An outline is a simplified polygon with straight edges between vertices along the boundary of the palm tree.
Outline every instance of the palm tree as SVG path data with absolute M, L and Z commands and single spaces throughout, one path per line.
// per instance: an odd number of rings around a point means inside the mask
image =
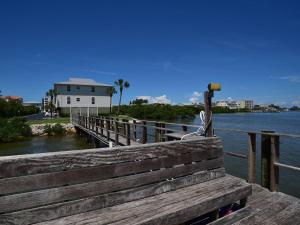
M 107 93 L 110 97 L 110 115 L 112 112 L 112 96 L 118 92 L 116 91 L 115 87 L 110 87 L 107 89 Z
M 49 91 L 45 94 L 48 96 L 50 96 L 50 114 L 52 119 L 52 115 L 54 106 L 53 100 L 56 100 L 56 97 L 58 93 L 57 92 L 55 89 L 49 89 Z
M 117 79 L 119 80 L 115 81 L 115 85 L 118 86 L 119 86 L 119 94 L 120 92 L 119 102 L 117 115 L 119 115 L 121 102 L 123 91 L 124 88 L 129 88 L 130 85 L 128 81 L 123 82 L 125 81 L 122 79 Z

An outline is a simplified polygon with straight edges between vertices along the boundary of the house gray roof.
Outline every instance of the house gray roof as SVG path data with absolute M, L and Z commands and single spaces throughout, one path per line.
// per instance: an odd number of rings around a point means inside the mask
M 99 83 L 92 79 L 76 78 L 69 78 L 69 80 L 64 82 L 57 82 L 53 84 L 59 84 L 76 85 L 81 85 L 98 86 L 112 86 L 112 85 L 101 83 Z

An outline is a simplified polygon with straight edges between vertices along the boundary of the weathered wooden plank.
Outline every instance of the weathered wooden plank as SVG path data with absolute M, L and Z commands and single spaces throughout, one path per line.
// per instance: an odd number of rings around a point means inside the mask
M 175 224 L 182 223 L 209 212 L 213 209 L 217 209 L 221 207 L 236 201 L 240 198 L 242 198 L 251 194 L 251 188 L 244 187 L 239 190 L 232 188 L 230 189 L 230 193 L 223 192 L 220 190 L 216 195 L 210 196 L 201 200 L 198 198 L 188 199 L 175 205 L 170 205 L 160 208 L 149 214 L 144 214 L 134 218 L 123 221 L 117 222 L 112 224 L 118 225 L 125 224 L 138 224 L 149 225 L 166 224 L 170 225 Z
M 166 156 L 158 158 L 151 158 L 144 160 L 110 164 L 101 166 L 84 168 L 50 173 L 40 174 L 18 177 L 2 179 L 0 181 L 0 194 L 8 194 L 24 192 L 48 188 L 94 181 L 106 179 L 121 176 L 153 170 L 170 167 L 177 165 L 200 161 L 208 158 L 221 157 L 223 152 L 218 149 L 212 149 L 211 151 L 203 152 L 200 155 L 199 152 L 192 152 L 184 154 Z
M 196 163 L 174 167 L 172 168 L 159 170 L 137 174 L 134 175 L 99 181 L 61 187 L 41 190 L 37 191 L 17 194 L 0 197 L 0 213 L 13 211 L 45 205 L 71 200 L 117 191 L 123 190 L 165 180 L 193 174 L 193 173 L 205 170 L 212 170 L 222 166 L 223 162 L 222 158 L 218 158 L 214 160 L 203 161 Z M 212 172 L 219 171 L 224 177 L 225 173 L 224 168 L 220 168 Z
M 273 223 L 280 225 L 287 225 L 296 224 L 300 224 L 300 204 L 299 200 L 294 203 L 290 205 L 280 212 L 268 219 L 266 222 Z
M 200 189 L 210 191 L 210 185 L 218 187 L 223 187 L 224 183 L 224 179 L 214 179 L 213 181 L 203 182 L 218 177 L 223 174 L 219 172 L 201 172 L 196 174 L 154 184 L 144 186 L 121 191 L 109 193 L 107 194 L 94 196 L 87 198 L 45 206 L 10 213 L 0 214 L 0 224 L 30 224 L 58 218 L 101 208 L 109 207 L 118 204 L 122 204 L 126 202 L 148 197 L 153 195 L 160 196 L 160 194 L 167 192 L 172 192 L 169 196 L 171 198 L 185 198 L 184 193 L 192 192 L 192 190 L 196 190 L 196 193 L 201 192 Z M 234 178 L 226 178 L 227 181 L 231 180 L 234 181 Z M 232 182 L 233 186 L 232 187 L 238 184 L 238 182 Z M 204 182 L 202 186 L 195 185 Z M 186 188 L 188 190 L 180 190 Z M 173 192 L 173 190 L 178 190 Z
M 263 201 L 258 201 L 256 204 L 256 208 L 253 203 L 252 203 L 251 207 L 254 209 L 251 215 L 233 224 L 250 224 L 262 224 L 268 219 L 275 215 L 290 205 L 293 201 L 287 195 L 280 193 L 275 193 L 268 198 Z
M 217 193 L 227 190 L 232 190 L 232 187 L 236 187 L 235 188 L 241 184 L 240 180 L 227 176 L 227 177 L 220 178 L 196 185 L 191 186 L 187 187 L 177 190 L 146 198 L 135 201 L 122 204 L 111 207 L 88 212 L 45 222 L 40 224 L 54 225 L 59 224 L 97 224 L 95 223 L 104 224 L 108 224 L 120 221 L 125 222 L 122 224 L 131 224 L 131 222 L 125 223 L 126 218 L 134 218 L 157 209 L 158 209 L 160 214 L 162 212 L 161 208 L 166 206 L 171 205 L 177 204 L 183 201 L 189 199 L 193 199 L 190 201 L 194 201 L 193 198 L 202 199 L 206 199 L 212 196 Z
M 133 212 L 129 212 L 131 215 L 124 219 L 112 222 L 110 224 L 120 225 L 123 224 L 161 224 L 179 224 L 206 213 L 224 206 L 223 204 L 228 204 L 236 201 L 241 198 L 251 194 L 251 188 L 248 184 L 239 182 L 237 183 L 233 180 L 229 181 L 223 180 L 223 184 L 221 183 L 215 184 L 213 189 L 212 185 L 203 189 L 199 189 L 189 190 L 188 188 L 178 196 L 174 198 L 161 199 L 158 195 L 155 204 L 148 205 L 140 211 L 140 207 L 136 208 Z M 98 217 L 91 220 L 83 221 L 78 224 L 106 224 L 107 221 L 103 221 L 101 217 Z
M 63 170 L 69 170 L 79 168 L 83 168 L 91 166 L 97 166 L 109 163 L 127 161 L 136 157 L 146 158 L 147 157 L 155 152 L 163 152 L 162 154 L 169 152 L 174 154 L 183 151 L 206 151 L 212 149 L 222 149 L 222 144 L 220 138 L 208 138 L 200 140 L 189 140 L 157 143 L 134 146 L 124 146 L 108 149 L 110 148 L 95 149 L 70 151 L 64 152 L 46 153 L 26 155 L 12 156 L 0 157 L 0 178 L 4 178 L 29 175 L 41 173 L 57 172 Z
M 246 206 L 246 207 L 234 212 L 229 215 L 227 215 L 217 220 L 210 223 L 210 225 L 231 225 L 236 222 L 250 215 L 253 209 L 249 206 Z

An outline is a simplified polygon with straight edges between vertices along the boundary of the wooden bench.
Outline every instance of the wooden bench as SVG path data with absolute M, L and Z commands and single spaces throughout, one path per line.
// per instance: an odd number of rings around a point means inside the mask
M 246 198 L 251 194 L 251 186 L 242 180 L 225 174 L 223 159 L 222 141 L 218 138 L 204 138 L 206 139 L 177 141 L 113 148 L 82 150 L 63 152 L 4 157 L 0 158 L 0 224 L 70 224 L 181 224 L 207 213 L 215 211 L 224 206 Z

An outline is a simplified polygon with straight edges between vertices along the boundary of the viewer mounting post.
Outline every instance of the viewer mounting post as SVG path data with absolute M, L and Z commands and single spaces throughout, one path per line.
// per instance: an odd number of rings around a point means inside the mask
M 220 91 L 221 89 L 221 85 L 217 83 L 210 83 L 208 86 L 208 91 L 205 91 L 204 95 L 205 113 L 205 122 L 206 126 L 205 131 L 205 136 L 207 137 L 211 137 L 213 136 L 212 121 L 212 97 L 214 97 L 214 91 Z

